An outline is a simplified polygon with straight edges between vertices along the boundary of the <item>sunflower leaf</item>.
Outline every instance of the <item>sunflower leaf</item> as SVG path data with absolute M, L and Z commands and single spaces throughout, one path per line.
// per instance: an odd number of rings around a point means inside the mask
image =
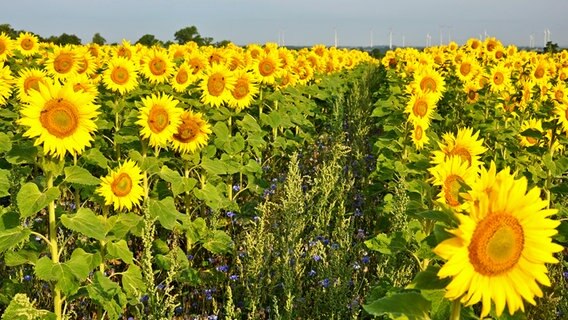
M 31 233 L 30 229 L 25 229 L 20 226 L 14 228 L 0 231 L 0 252 L 3 252 L 9 249 L 14 247 L 24 240 L 28 238 Z
M 80 208 L 77 213 L 72 215 L 64 214 L 61 217 L 61 221 L 64 226 L 71 230 L 82 234 L 88 237 L 93 238 L 97 240 L 101 240 L 105 239 L 106 233 L 105 223 L 93 211 L 87 208 Z
M 10 170 L 0 169 L 0 197 L 10 196 L 9 189 L 11 184 L 9 178 L 10 174 Z
M 22 219 L 32 216 L 39 211 L 44 208 L 52 201 L 60 197 L 60 190 L 56 187 L 49 188 L 45 193 L 40 192 L 38 187 L 35 183 L 29 182 L 22 186 L 16 197 L 18 208 L 20 210 L 21 218 Z
M 376 316 L 386 315 L 397 318 L 406 317 L 403 319 L 414 320 L 422 320 L 431 319 L 428 315 L 432 303 L 419 293 L 417 292 L 401 292 L 403 293 L 398 293 L 378 299 L 362 306 L 369 313 Z
M 64 169 L 65 175 L 65 181 L 75 184 L 86 185 L 98 185 L 101 180 L 95 177 L 87 170 L 81 167 L 77 166 L 73 166 L 71 167 L 67 167 Z

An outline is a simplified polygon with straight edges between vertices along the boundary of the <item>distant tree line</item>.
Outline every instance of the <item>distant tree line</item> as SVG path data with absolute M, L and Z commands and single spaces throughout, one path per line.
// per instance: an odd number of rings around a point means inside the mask
M 226 40 L 214 42 L 213 38 L 201 36 L 196 26 L 190 26 L 180 29 L 174 33 L 174 39 L 179 44 L 184 44 L 191 41 L 195 42 L 199 45 L 208 45 L 223 46 L 229 43 L 231 41 Z M 47 38 L 44 38 L 30 31 L 42 41 L 48 41 L 58 45 L 75 44 L 77 45 L 83 43 L 77 35 L 64 33 L 58 36 L 53 35 Z M 164 42 L 158 39 L 152 34 L 145 34 L 135 42 L 148 46 L 153 46 L 155 45 L 167 47 L 175 42 L 169 41 Z M 12 28 L 10 24 L 0 24 L 0 33 L 3 32 L 13 38 L 17 38 L 20 33 L 28 31 L 22 30 L 16 30 Z M 96 44 L 103 45 L 107 43 L 107 40 L 98 32 L 93 35 L 91 42 Z

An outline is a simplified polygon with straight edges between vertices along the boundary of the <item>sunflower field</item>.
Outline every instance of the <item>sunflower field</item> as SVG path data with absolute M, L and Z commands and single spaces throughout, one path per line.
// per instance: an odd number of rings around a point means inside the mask
M 491 38 L 422 49 L 399 48 L 374 59 L 366 52 L 318 45 L 296 50 L 272 44 L 202 46 L 192 43 L 147 47 L 126 41 L 112 45 L 58 45 L 39 41 L 35 35 L 23 31 L 16 39 L 0 35 L 0 319 L 512 319 L 565 319 L 568 315 L 568 199 L 568 52 L 529 52 Z

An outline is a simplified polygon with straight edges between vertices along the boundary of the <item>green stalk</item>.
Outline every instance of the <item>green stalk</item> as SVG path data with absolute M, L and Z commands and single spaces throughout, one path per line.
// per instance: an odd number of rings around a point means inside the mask
M 53 200 L 48 203 L 49 232 L 49 241 L 51 257 L 53 263 L 58 265 L 59 261 L 59 251 L 57 239 L 57 224 L 55 212 L 55 201 Z M 53 301 L 54 305 L 54 311 L 57 320 L 62 320 L 62 307 L 63 301 L 61 297 L 61 293 L 60 289 L 55 286 L 54 289 Z M 49 189 L 53 187 L 54 178 L 52 172 L 48 170 L 47 175 L 47 188 Z
M 461 302 L 458 300 L 460 299 L 457 299 L 453 301 L 451 307 L 451 311 L 450 320 L 460 320 L 461 306 Z

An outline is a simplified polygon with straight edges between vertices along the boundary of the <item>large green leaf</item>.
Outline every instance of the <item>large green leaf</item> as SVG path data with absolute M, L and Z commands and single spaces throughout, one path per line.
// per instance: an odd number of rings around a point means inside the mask
M 0 169 L 0 197 L 10 196 L 9 189 L 11 184 L 10 181 L 10 170 Z
M 93 282 L 86 287 L 89 297 L 103 307 L 106 312 L 109 319 L 115 320 L 120 318 L 123 310 L 126 306 L 127 301 L 126 296 L 122 291 L 119 285 L 103 275 L 100 271 L 94 273 Z
M 428 314 L 431 308 L 431 302 L 419 293 L 415 292 L 404 292 L 400 293 L 396 293 L 371 302 L 362 306 L 369 313 L 375 316 L 389 315 L 388 316 L 398 319 L 419 320 L 429 320 L 430 318 Z
M 163 166 L 159 174 L 161 178 L 165 181 L 170 183 L 173 195 L 176 196 L 182 193 L 191 191 L 195 186 L 197 184 L 197 180 L 193 178 L 182 177 L 177 171 L 173 170 L 166 166 Z
M 61 221 L 63 225 L 69 229 L 85 235 L 85 236 L 99 240 L 103 240 L 106 235 L 106 231 L 104 217 L 96 215 L 91 209 L 85 208 L 80 208 L 77 213 L 70 215 L 64 213 L 61 217 Z
M 215 159 L 211 159 L 203 157 L 201 165 L 209 174 L 214 175 L 219 175 L 227 173 L 227 169 L 226 166 L 223 161 L 222 161 Z
M 55 320 L 56 318 L 55 314 L 49 311 L 45 310 L 37 310 L 34 305 L 30 302 L 28 297 L 22 293 L 17 293 L 13 298 L 8 306 L 4 311 L 1 318 L 3 320 Z
M 17 201 L 18 209 L 20 210 L 21 218 L 26 218 L 32 216 L 36 213 L 47 206 L 49 202 L 59 198 L 60 192 L 58 188 L 54 187 L 50 188 L 44 193 L 41 192 L 36 184 L 31 182 L 29 182 L 22 186 L 17 196 Z
M 401 232 L 396 232 L 389 236 L 382 233 L 366 241 L 365 240 L 365 245 L 371 250 L 377 251 L 384 254 L 393 254 L 402 250 L 406 249 L 406 242 Z
M 229 253 L 232 249 L 233 243 L 231 237 L 225 232 L 221 230 L 212 230 L 204 241 L 203 243 L 203 247 L 213 253 L 216 254 Z
M 78 166 L 72 166 L 64 168 L 65 176 L 65 181 L 75 184 L 88 185 L 98 185 L 101 180 L 93 176 L 88 170 Z
M 146 291 L 146 286 L 141 273 L 141 269 L 137 266 L 131 263 L 126 271 L 122 273 L 122 286 L 125 292 L 131 297 L 137 298 Z
M 125 262 L 129 264 L 134 264 L 133 258 L 133 254 L 130 250 L 127 243 L 124 239 L 120 240 L 115 242 L 110 242 L 106 244 L 106 251 L 109 256 L 113 258 L 120 258 Z
M 9 135 L 3 132 L 0 132 L 0 152 L 7 152 L 11 150 L 12 148 L 12 140 Z
M 163 227 L 169 230 L 182 226 L 176 221 L 184 217 L 181 213 L 177 211 L 174 201 L 172 197 L 168 197 L 159 201 L 150 199 L 149 206 L 150 215 L 158 220 Z
M 30 229 L 25 229 L 21 226 L 17 227 L 0 231 L 0 253 L 12 248 L 16 246 L 21 242 L 27 239 L 31 233 Z

